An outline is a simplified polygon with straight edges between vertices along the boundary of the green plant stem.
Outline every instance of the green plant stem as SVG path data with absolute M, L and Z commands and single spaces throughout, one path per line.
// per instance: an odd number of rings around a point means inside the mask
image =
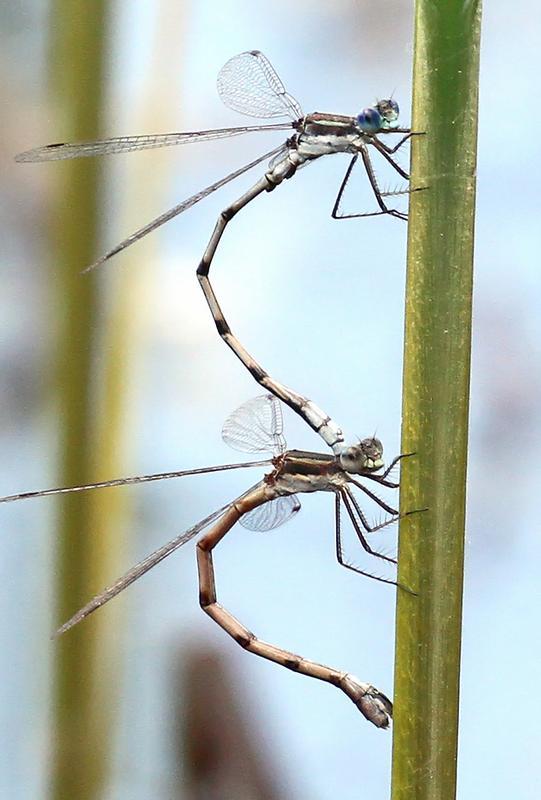
M 416 4 L 414 71 L 413 129 L 427 134 L 415 138 L 412 148 L 412 186 L 429 186 L 411 196 L 408 247 L 402 452 L 416 453 L 404 463 L 401 484 L 401 511 L 425 508 L 429 510 L 408 518 L 401 527 L 399 546 L 399 582 L 415 590 L 416 596 L 398 590 L 392 800 L 451 800 L 455 797 L 458 713 L 470 361 L 479 53 L 481 2 L 471 2 L 418 0 Z
M 93 358 L 100 300 L 96 281 L 80 276 L 80 269 L 93 260 L 97 251 L 99 219 L 99 162 L 92 159 L 57 164 L 54 174 L 56 201 L 51 208 L 52 252 L 51 290 L 55 293 L 57 332 L 57 365 L 55 380 L 61 424 L 59 438 L 62 484 L 81 483 L 95 479 L 96 441 L 97 372 Z M 53 700 L 50 793 L 55 800 L 93 800 L 103 796 L 107 777 L 111 746 L 111 706 L 109 694 L 114 664 L 113 653 L 105 647 L 104 622 L 98 618 L 54 642 Z M 51 80 L 58 128 L 65 140 L 97 139 L 103 99 L 103 82 L 107 16 L 105 0 L 57 2 L 51 8 L 50 29 Z M 107 574 L 111 553 L 101 540 L 94 511 L 96 499 L 73 495 L 59 501 L 61 512 L 55 532 L 58 541 L 55 561 L 57 583 L 55 621 L 64 621 L 103 584 L 97 576 Z

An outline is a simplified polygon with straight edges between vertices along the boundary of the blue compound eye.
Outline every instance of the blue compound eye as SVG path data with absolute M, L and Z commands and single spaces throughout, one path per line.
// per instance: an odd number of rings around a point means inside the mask
M 382 99 L 376 104 L 376 108 L 382 117 L 385 123 L 391 125 L 398 119 L 399 113 L 399 105 L 394 99 Z
M 381 114 L 376 108 L 365 108 L 357 117 L 357 121 L 361 129 L 366 132 L 373 132 L 381 129 L 383 121 Z

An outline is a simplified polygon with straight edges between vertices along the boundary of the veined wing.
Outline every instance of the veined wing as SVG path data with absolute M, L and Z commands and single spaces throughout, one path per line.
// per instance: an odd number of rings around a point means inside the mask
M 207 187 L 162 214 L 123 240 L 93 263 L 81 271 L 85 273 L 99 266 L 112 257 L 125 249 L 170 220 L 182 213 L 228 183 L 251 169 L 258 164 L 271 158 L 279 153 L 286 153 L 287 145 L 281 145 L 277 148 L 268 152 L 230 174 Z
M 80 492 L 97 489 L 138 484 L 163 480 L 238 469 L 268 466 L 272 464 L 271 459 L 251 462 L 246 462 L 197 468 L 192 469 L 125 477 L 87 484 L 33 491 L 29 491 L 0 497 L 0 503 L 4 503 L 40 497 Z
M 223 104 L 247 116 L 266 118 L 287 117 L 295 121 L 301 119 L 304 115 L 299 103 L 289 94 L 268 59 L 260 51 L 254 50 L 241 53 L 230 59 L 221 69 L 217 79 L 217 89 Z
M 277 123 L 268 125 L 252 126 L 244 126 L 188 132 L 126 136 L 79 143 L 60 143 L 52 144 L 26 151 L 15 156 L 15 162 L 42 162 L 121 153 L 208 141 L 231 137 L 253 132 L 266 131 L 288 130 L 292 128 L 291 123 Z
M 286 443 L 283 434 L 283 422 L 281 406 L 276 397 L 268 394 L 258 396 L 244 403 L 227 418 L 222 429 L 222 437 L 225 443 L 234 449 L 246 452 L 270 452 L 277 456 L 285 451 Z M 243 518 L 249 517 L 252 511 Z
M 280 526 L 290 519 L 301 509 L 301 504 L 297 496 L 293 494 L 278 497 L 260 506 L 245 514 L 239 519 L 239 523 L 244 527 L 250 530 L 257 531 L 267 531 Z
M 257 482 L 236 499 L 233 503 L 228 503 L 212 513 L 172 540 L 159 548 L 140 561 L 112 584 L 94 597 L 55 632 L 57 636 L 62 634 L 80 622 L 117 595 L 172 553 L 190 541 L 198 534 L 240 500 L 262 485 L 261 482 Z
M 93 598 L 56 631 L 56 635 L 61 635 L 87 617 L 114 597 L 176 550 L 188 542 L 223 513 L 231 504 L 227 504 L 211 514 L 186 531 L 152 553 L 133 567 L 120 578 Z

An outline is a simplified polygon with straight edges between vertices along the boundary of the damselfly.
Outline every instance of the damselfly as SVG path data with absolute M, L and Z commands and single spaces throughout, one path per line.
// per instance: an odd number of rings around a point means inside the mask
M 367 719 L 379 727 L 387 728 L 392 711 L 392 705 L 388 698 L 371 684 L 362 682 L 350 674 L 316 663 L 259 639 L 217 602 L 212 551 L 237 522 L 250 530 L 267 531 L 282 525 L 300 510 L 297 493 L 332 492 L 335 499 L 335 553 L 340 564 L 360 574 L 391 584 L 395 581 L 368 573 L 345 560 L 342 546 L 340 512 L 344 508 L 361 545 L 370 555 L 394 564 L 395 560 L 374 550 L 365 537 L 397 521 L 400 514 L 353 476 L 361 476 L 386 487 L 397 488 L 398 484 L 389 480 L 388 476 L 402 456 L 395 458 L 386 470 L 377 475 L 384 465 L 382 443 L 376 438 L 364 439 L 350 449 L 346 465 L 338 456 L 286 449 L 280 403 L 273 396 L 265 395 L 246 402 L 225 421 L 222 434 L 225 441 L 234 448 L 248 452 L 270 452 L 271 459 L 111 480 L 92 484 L 20 493 L 0 498 L 0 503 L 107 487 L 132 484 L 240 468 L 266 466 L 272 469 L 264 478 L 234 500 L 214 512 L 142 560 L 116 581 L 93 598 L 57 630 L 61 635 L 113 598 L 159 563 L 208 527 L 212 526 L 197 543 L 200 605 L 209 616 L 245 649 L 297 672 L 331 683 L 346 693 Z M 390 516 L 378 525 L 371 526 L 351 488 L 358 488 Z
M 406 215 L 400 210 L 388 207 L 384 199 L 386 195 L 403 193 L 399 191 L 387 193 L 381 191 L 371 161 L 368 146 L 374 147 L 401 177 L 408 181 L 408 174 L 392 156 L 413 134 L 410 129 L 398 127 L 399 105 L 394 99 L 383 99 L 354 116 L 319 113 L 304 115 L 299 103 L 289 94 L 269 61 L 259 50 L 243 52 L 229 60 L 220 71 L 217 81 L 218 92 L 225 105 L 245 115 L 263 118 L 289 118 L 290 122 L 187 132 L 128 136 L 81 143 L 56 143 L 27 151 L 15 156 L 18 162 L 40 162 L 110 154 L 220 139 L 255 132 L 293 130 L 293 135 L 284 143 L 217 181 L 153 220 L 119 243 L 86 269 L 92 269 L 191 207 L 223 186 L 264 161 L 270 160 L 267 172 L 252 188 L 221 214 L 223 225 L 244 206 L 264 191 L 269 192 L 286 179 L 291 178 L 300 167 L 325 155 L 345 152 L 353 156 L 342 182 L 331 213 L 334 219 L 374 216 L 387 214 L 406 220 Z M 340 210 L 340 203 L 350 175 L 360 155 L 379 209 L 377 212 L 343 214 Z M 392 133 L 402 135 L 395 147 L 390 147 L 377 136 Z

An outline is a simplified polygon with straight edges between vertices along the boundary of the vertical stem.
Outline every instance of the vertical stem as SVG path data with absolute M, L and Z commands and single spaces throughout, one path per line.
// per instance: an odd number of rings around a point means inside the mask
M 56 166 L 56 202 L 51 210 L 53 256 L 51 286 L 55 293 L 58 341 L 56 382 L 60 409 L 59 445 L 63 483 L 82 483 L 96 477 L 90 473 L 95 462 L 96 378 L 93 350 L 99 305 L 96 282 L 82 277 L 79 270 L 96 256 L 99 220 L 99 161 L 85 159 Z M 51 798 L 76 800 L 102 797 L 108 772 L 111 731 L 111 705 L 108 694 L 113 666 L 111 653 L 104 646 L 103 623 L 97 619 L 55 642 L 54 701 L 52 724 Z M 62 2 L 58 0 L 52 4 L 50 38 L 53 96 L 57 113 L 55 125 L 67 141 L 97 138 L 103 99 L 103 82 L 107 11 L 105 0 Z M 56 533 L 57 620 L 64 620 L 95 591 L 97 581 L 111 558 L 110 551 L 100 542 L 92 507 L 96 500 L 75 495 L 62 499 Z
M 63 428 L 61 432 L 62 484 L 84 483 L 123 473 L 119 465 L 127 445 L 124 433 L 131 423 L 124 398 L 132 389 L 132 356 L 148 344 L 141 330 L 139 312 L 146 304 L 155 282 L 155 237 L 140 243 L 127 256 L 140 261 L 127 283 L 126 273 L 115 279 L 114 271 L 108 276 L 106 304 L 98 293 L 99 273 L 81 277 L 79 269 L 92 262 L 103 248 L 99 243 L 99 178 L 103 160 L 83 159 L 54 165 L 58 202 L 50 213 L 54 226 L 54 272 L 51 283 L 57 293 L 58 343 L 58 377 Z M 118 669 L 119 631 L 118 607 L 113 605 L 55 641 L 55 702 L 53 726 L 52 798 L 95 800 L 104 796 L 111 766 L 114 714 L 122 694 Z M 109 5 L 103 0 L 90 3 L 79 0 L 66 4 L 56 0 L 53 10 L 51 49 L 59 134 L 64 140 L 90 140 L 104 134 L 100 128 Z M 118 555 L 123 546 L 121 533 L 126 526 L 126 493 L 105 491 L 62 497 L 59 503 L 63 514 L 59 525 L 57 622 L 65 621 L 120 570 Z M 169 81 L 157 88 L 153 75 L 164 75 L 177 58 L 184 27 L 185 6 L 165 3 L 157 10 L 151 60 L 135 106 L 133 130 L 164 127 L 159 122 L 176 101 L 175 84 Z M 154 153 L 151 166 L 137 163 L 123 179 L 122 210 L 126 219 L 118 224 L 122 234 L 153 214 L 169 178 L 171 153 Z
M 402 467 L 402 511 L 427 507 L 429 511 L 408 518 L 401 527 L 399 547 L 399 582 L 417 591 L 417 596 L 398 591 L 392 800 L 453 800 L 456 789 L 456 772 L 468 420 L 479 52 L 481 0 L 416 0 L 413 129 L 427 133 L 413 142 L 412 185 L 430 187 L 411 196 L 408 248 L 402 452 L 416 452 Z

